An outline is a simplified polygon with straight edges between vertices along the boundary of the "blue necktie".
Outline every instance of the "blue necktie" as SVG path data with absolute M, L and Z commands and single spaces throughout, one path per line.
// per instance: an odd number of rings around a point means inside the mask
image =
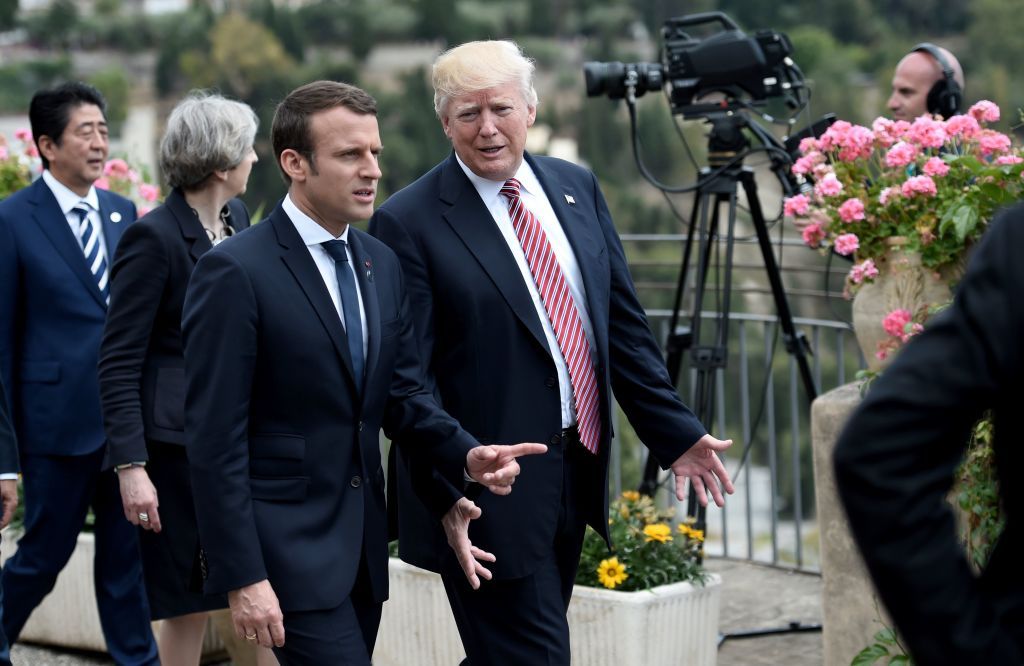
M 321 243 L 323 247 L 334 260 L 348 342 L 348 346 L 356 379 L 357 387 L 362 390 L 364 367 L 362 329 L 362 323 L 360 314 L 358 297 L 353 273 L 350 268 L 348 256 L 346 251 L 347 243 L 342 240 L 332 240 Z
M 71 211 L 78 216 L 79 224 L 79 238 L 87 264 L 105 301 L 109 304 L 109 276 L 106 256 L 101 242 L 99 229 L 89 215 L 89 209 L 80 204 Z

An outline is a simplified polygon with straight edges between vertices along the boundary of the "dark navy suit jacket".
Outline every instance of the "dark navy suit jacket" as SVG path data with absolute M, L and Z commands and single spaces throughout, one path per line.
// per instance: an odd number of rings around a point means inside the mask
M 319 270 L 294 225 L 280 206 L 263 222 L 221 243 L 198 261 L 186 297 L 183 322 L 187 384 L 186 439 L 201 540 L 207 564 L 206 591 L 225 592 L 268 578 L 285 612 L 336 608 L 352 590 L 361 557 L 365 558 L 374 597 L 381 602 L 387 597 L 387 540 L 384 480 L 379 447 L 379 431 L 401 432 L 418 446 L 431 449 L 447 480 L 461 480 L 467 451 L 477 443 L 443 412 L 424 388 L 398 259 L 381 242 L 352 227 L 348 233 L 369 329 L 363 392 L 356 387 L 343 326 Z
M 101 346 L 99 377 L 104 419 L 108 440 L 105 468 L 128 462 L 148 460 L 146 439 L 184 446 L 185 377 L 181 329 L 182 310 L 189 279 L 197 261 L 212 245 L 200 221 L 179 190 L 172 190 L 163 204 L 146 215 L 126 230 L 115 253 L 111 271 L 111 305 Z M 228 201 L 229 222 L 237 232 L 249 227 L 249 214 L 239 199 Z
M 428 364 L 428 381 L 446 410 L 481 442 L 554 442 L 561 430 L 560 398 L 555 365 L 523 276 L 499 229 L 453 155 L 391 198 L 374 214 L 369 230 L 399 254 L 409 287 L 421 355 Z M 589 524 L 606 536 L 608 513 L 607 478 L 611 433 L 612 390 L 635 430 L 663 466 L 669 465 L 707 432 L 678 397 L 633 286 L 623 250 L 595 176 L 590 171 L 558 159 L 527 156 L 574 250 L 581 272 L 596 343 L 595 366 L 599 385 L 602 437 L 598 456 L 582 475 L 583 512 Z M 470 525 L 473 544 L 496 554 L 497 562 L 490 568 L 498 578 L 518 578 L 531 573 L 553 542 L 559 516 L 563 475 L 560 447 L 550 446 L 547 454 L 521 458 L 522 472 L 510 496 L 480 495 L 483 516 Z M 425 468 L 406 457 L 398 459 L 398 511 L 401 556 L 414 564 L 436 570 L 448 547 L 435 517 L 454 501 L 451 487 L 434 483 L 430 491 L 410 469 Z M 428 498 L 429 513 L 415 497 L 414 489 Z
M 83 251 L 49 187 L 40 179 L 0 203 L 0 371 L 9 394 L 15 428 L 22 454 L 84 455 L 95 451 L 105 444 L 96 367 L 107 306 L 86 263 Z M 97 189 L 103 232 L 109 258 L 114 252 L 123 231 L 136 217 L 135 204 L 118 195 Z
M 20 469 L 18 458 L 17 441 L 7 405 L 6 393 L 1 377 L 0 380 L 0 473 L 18 473 Z
M 1015 483 L 1024 465 L 1024 420 L 1020 417 L 1024 396 L 1024 306 L 1020 293 L 1024 285 L 1024 206 L 1018 204 L 996 218 L 975 252 L 952 305 L 929 322 L 924 332 L 910 341 L 870 390 L 842 433 L 835 450 L 836 482 L 855 536 L 877 588 L 916 664 L 1024 664 L 1024 528 L 1024 487 Z M 948 503 L 949 492 L 968 443 L 972 426 L 990 409 L 994 419 L 994 460 L 999 481 L 999 497 L 1007 523 L 980 576 L 970 568 L 958 539 L 956 521 Z

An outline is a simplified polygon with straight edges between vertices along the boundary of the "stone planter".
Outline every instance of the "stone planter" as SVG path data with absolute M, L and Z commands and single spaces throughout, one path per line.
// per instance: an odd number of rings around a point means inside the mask
M 568 614 L 574 663 L 589 666 L 621 666 L 628 663 L 649 666 L 706 666 L 716 664 L 721 579 L 712 574 L 704 587 L 683 583 L 668 585 L 641 592 L 620 592 L 576 586 Z M 465 655 L 439 576 L 392 558 L 390 562 L 390 599 L 385 605 L 374 656 L 375 666 L 395 666 L 411 664 L 455 666 Z
M 23 641 L 97 652 L 106 652 L 106 645 L 99 619 L 93 581 L 93 563 L 95 547 L 93 534 L 84 532 L 79 535 L 77 545 L 68 563 L 59 575 L 54 588 L 31 614 L 18 639 Z M 226 654 L 225 647 L 212 627 L 208 627 L 203 648 L 204 661 L 221 658 Z M 4 562 L 16 552 L 19 534 L 12 529 L 5 531 L 0 549 L 0 562 Z M 158 628 L 158 623 L 154 623 L 154 630 Z

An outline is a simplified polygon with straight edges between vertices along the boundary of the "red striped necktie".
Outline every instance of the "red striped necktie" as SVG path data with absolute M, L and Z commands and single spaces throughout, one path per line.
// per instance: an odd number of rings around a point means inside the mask
M 600 439 L 600 422 L 597 383 L 590 350 L 579 313 L 561 268 L 538 219 L 523 203 L 520 194 L 521 183 L 513 177 L 505 182 L 499 193 L 508 199 L 508 208 L 513 227 L 521 245 L 568 369 L 575 403 L 578 430 L 581 442 L 590 452 L 597 453 Z

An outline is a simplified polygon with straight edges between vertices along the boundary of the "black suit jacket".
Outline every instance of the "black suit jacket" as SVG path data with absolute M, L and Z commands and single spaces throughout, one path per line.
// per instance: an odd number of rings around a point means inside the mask
M 1019 205 L 998 216 L 980 244 L 950 308 L 937 316 L 924 332 L 911 341 L 871 389 L 841 435 L 835 453 L 836 479 L 855 537 L 879 591 L 917 664 L 1024 664 L 1024 544 L 1021 537 L 1021 513 L 1024 509 L 1024 488 L 1016 486 L 1015 477 L 1024 466 L 1024 421 L 1020 418 L 1024 397 L 1024 278 L 1024 207 Z M 976 579 L 958 543 L 954 515 L 945 501 L 972 426 L 990 408 L 995 420 L 995 455 L 1007 525 L 984 571 Z
M 100 350 L 99 371 L 100 390 L 107 441 L 105 467 L 136 461 L 147 461 L 146 439 L 184 446 L 185 377 L 181 329 L 182 310 L 189 278 L 198 259 L 213 247 L 200 221 L 179 190 L 171 190 L 164 203 L 127 229 L 118 246 L 111 269 L 110 288 L 111 301 Z M 241 200 L 233 199 L 228 204 L 229 222 L 236 232 L 249 227 L 249 214 Z
M 17 441 L 7 405 L 7 400 L 2 378 L 0 378 L 0 473 L 16 473 L 20 471 L 18 456 Z
M 224 592 L 269 578 L 284 611 L 336 608 L 352 590 L 361 558 L 365 559 L 375 599 L 382 601 L 387 597 L 387 540 L 384 480 L 379 447 L 380 426 L 432 451 L 434 461 L 452 483 L 461 480 L 467 451 L 477 443 L 424 391 L 398 258 L 380 242 L 352 227 L 348 233 L 369 330 L 363 392 L 356 389 L 343 326 L 324 281 L 298 232 L 280 206 L 264 222 L 221 243 L 198 261 L 186 297 L 183 322 L 187 384 L 186 438 L 201 541 L 208 562 L 206 592 Z
M 420 353 L 429 363 L 429 379 L 445 409 L 482 442 L 552 442 L 561 432 L 560 398 L 555 365 L 523 276 L 499 229 L 453 155 L 391 198 L 372 217 L 370 231 L 391 246 L 402 261 L 412 300 Z M 608 513 L 607 478 L 610 443 L 612 391 L 641 438 L 664 467 L 669 465 L 707 432 L 678 397 L 632 284 L 623 250 L 595 176 L 589 171 L 559 159 L 527 156 L 567 236 L 579 264 L 595 339 L 595 369 L 599 386 L 602 435 L 599 453 L 582 475 L 583 512 L 589 524 L 606 536 Z M 495 554 L 498 560 L 491 568 L 497 578 L 514 578 L 530 574 L 553 543 L 561 503 L 562 469 L 561 447 L 551 446 L 547 454 L 525 457 L 513 493 L 501 497 L 485 493 L 478 498 L 484 514 L 470 526 L 473 543 Z M 426 485 L 408 469 L 423 466 L 406 459 L 398 461 L 398 511 L 401 555 L 412 563 L 436 570 L 447 547 L 438 524 L 415 498 L 414 488 L 425 494 L 434 514 L 450 505 L 454 496 L 438 484 Z

